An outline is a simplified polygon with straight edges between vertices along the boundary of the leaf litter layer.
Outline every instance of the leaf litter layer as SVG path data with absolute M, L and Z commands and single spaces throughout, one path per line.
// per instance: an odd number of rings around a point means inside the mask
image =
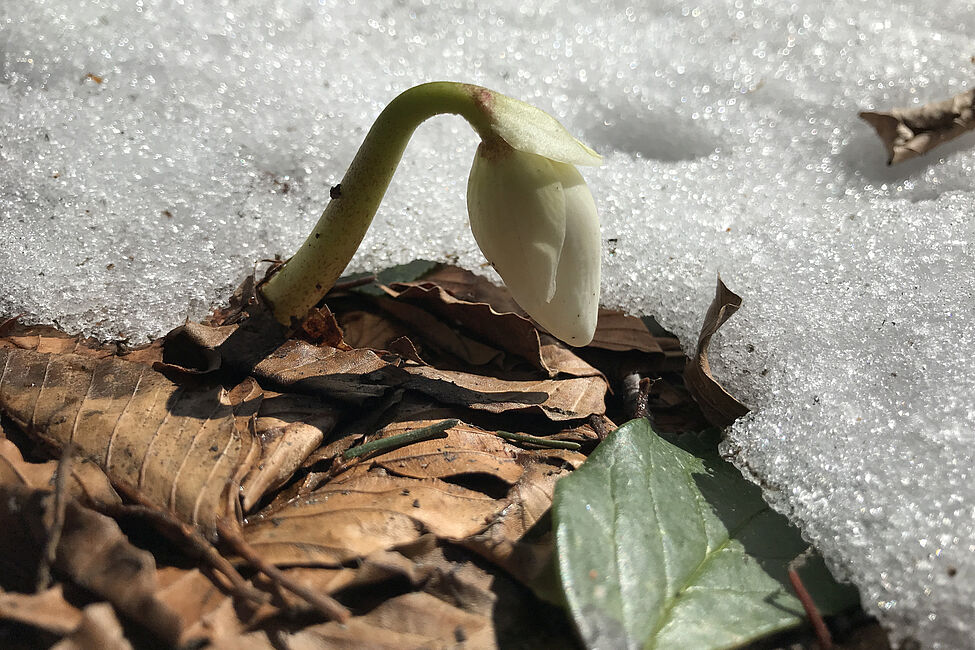
M 5 434 L 0 440 L 0 489 L 4 493 L 5 579 L 0 586 L 0 619 L 42 643 L 59 639 L 82 647 L 96 638 L 185 645 L 269 647 L 280 640 L 319 647 L 356 643 L 379 647 L 572 645 L 576 642 L 562 610 L 534 596 L 559 599 L 551 584 L 553 532 L 549 513 L 558 480 L 571 475 L 619 421 L 646 414 L 658 431 L 691 432 L 744 409 L 707 376 L 692 399 L 680 375 L 686 368 L 706 368 L 707 339 L 702 335 L 698 360 L 685 360 L 676 339 L 634 318 L 604 311 L 592 345 L 572 350 L 535 327 L 502 290 L 458 268 L 421 265 L 417 281 L 414 266 L 384 276 L 385 283 L 342 282 L 291 339 L 261 339 L 248 324 L 250 286 L 244 285 L 235 304 L 203 323 L 188 323 L 148 346 L 133 351 L 9 321 L 0 324 L 0 402 Z M 645 561 L 652 558 L 651 546 L 632 548 Z M 712 311 L 725 313 L 721 285 Z M 730 313 L 705 322 L 711 334 Z M 585 642 L 592 640 L 573 611 Z M 783 627 L 781 620 L 751 635 Z M 793 606 L 787 624 L 799 623 Z

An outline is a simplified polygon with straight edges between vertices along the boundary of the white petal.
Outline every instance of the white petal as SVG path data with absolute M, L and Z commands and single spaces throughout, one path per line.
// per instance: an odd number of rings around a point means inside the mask
M 565 196 L 559 174 L 555 170 L 555 163 L 541 156 L 517 151 L 499 141 L 490 144 L 482 143 L 476 153 L 468 184 L 468 207 L 472 231 L 480 249 L 502 277 L 517 302 L 531 314 L 528 304 L 543 304 L 555 295 L 558 266 L 565 235 Z
M 593 150 L 572 136 L 559 121 L 541 109 L 521 101 L 492 91 L 490 104 L 485 107 L 490 111 L 491 128 L 512 147 L 520 151 L 540 155 L 555 161 L 577 165 L 600 166 L 603 158 Z
M 519 303 L 535 320 L 557 338 L 572 345 L 581 346 L 589 344 L 594 335 L 598 313 L 600 289 L 601 239 L 598 216 L 593 198 L 581 174 L 571 165 L 552 163 L 561 180 L 565 192 L 566 208 L 566 233 L 557 273 L 555 294 L 549 302 L 529 308 L 526 304 Z

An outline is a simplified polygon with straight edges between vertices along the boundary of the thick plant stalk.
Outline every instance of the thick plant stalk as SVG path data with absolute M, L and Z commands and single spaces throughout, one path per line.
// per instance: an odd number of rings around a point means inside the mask
M 862 112 L 858 115 L 875 129 L 887 149 L 889 166 L 924 154 L 934 148 L 975 128 L 975 87 L 952 98 L 918 107 L 893 109 L 888 112 Z
M 395 98 L 377 118 L 338 187 L 333 189 L 332 198 L 312 232 L 295 255 L 261 287 L 262 294 L 270 302 L 276 319 L 286 326 L 292 326 L 292 319 L 302 319 L 333 285 L 354 255 L 369 227 L 413 132 L 426 119 L 442 113 L 459 114 L 467 120 L 483 139 L 494 139 L 483 104 L 492 98 L 483 88 L 466 84 L 447 82 L 435 82 L 413 87 Z

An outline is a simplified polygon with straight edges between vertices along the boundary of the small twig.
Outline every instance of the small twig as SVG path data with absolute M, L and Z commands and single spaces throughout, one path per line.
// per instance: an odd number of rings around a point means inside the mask
M 523 434 L 503 431 L 495 431 L 495 435 L 502 438 L 513 441 L 527 443 L 541 447 L 559 449 L 577 450 L 581 448 L 581 444 L 570 441 L 555 440 Z
M 426 440 L 447 437 L 446 431 L 460 423 L 458 419 L 449 419 L 438 423 L 403 433 L 371 441 L 345 451 L 342 455 L 342 460 L 348 460 L 370 454 L 379 451 L 386 451 Z
M 653 385 L 659 380 L 656 379 L 652 380 L 646 376 L 645 378 L 641 379 L 639 387 L 639 397 L 637 403 L 636 417 L 641 418 L 647 417 L 648 414 L 647 409 L 649 399 L 649 395 Z
M 802 567 L 807 560 L 809 549 L 807 551 L 799 555 L 789 563 L 788 570 L 789 580 L 812 626 L 819 645 L 820 650 L 832 650 L 834 647 L 831 635 L 812 597 L 806 589 L 798 573 L 797 569 Z
M 264 604 L 268 599 L 268 595 L 256 589 L 248 583 L 225 557 L 192 526 L 179 520 L 172 514 L 148 503 L 134 490 L 118 486 L 130 499 L 139 502 L 135 505 L 97 504 L 91 507 L 111 516 L 130 515 L 144 517 L 182 541 L 188 549 L 196 554 L 225 577 L 231 583 L 231 591 L 237 596 L 257 604 Z
M 604 416 L 594 414 L 589 417 L 588 422 L 595 432 L 600 441 L 604 440 L 611 432 L 611 430 L 607 425 Z
M 47 533 L 47 537 L 38 568 L 35 590 L 38 593 L 48 588 L 51 582 L 51 568 L 55 562 L 65 519 L 68 498 L 66 493 L 67 485 L 67 477 L 70 473 L 72 459 L 74 452 L 74 446 L 69 444 L 64 447 L 54 476 L 55 482 L 53 500 L 53 509 L 52 518 Z
M 239 555 L 256 569 L 270 578 L 274 583 L 291 591 L 312 605 L 330 620 L 347 621 L 351 616 L 350 611 L 329 595 L 314 592 L 292 579 L 282 571 L 262 558 L 241 536 L 238 532 L 221 520 L 217 522 L 217 530 L 222 540 L 226 543 Z

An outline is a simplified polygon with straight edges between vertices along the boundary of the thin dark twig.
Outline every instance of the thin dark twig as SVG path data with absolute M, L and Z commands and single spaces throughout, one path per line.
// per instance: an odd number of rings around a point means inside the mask
M 70 473 L 72 459 L 74 452 L 74 446 L 69 444 L 64 447 L 54 477 L 55 481 L 53 499 L 53 512 L 47 532 L 47 536 L 38 568 L 35 591 L 40 592 L 48 588 L 51 582 L 51 568 L 55 562 L 65 520 L 67 503 L 67 477 Z
M 192 526 L 179 520 L 171 513 L 144 502 L 141 496 L 133 496 L 130 490 L 124 490 L 127 496 L 141 502 L 135 505 L 109 504 L 98 504 L 91 507 L 111 516 L 126 515 L 140 516 L 149 520 L 169 533 L 183 543 L 186 548 L 201 558 L 225 577 L 230 583 L 233 594 L 257 604 L 262 604 L 268 602 L 269 596 L 250 585 L 226 558 Z
M 495 434 L 501 438 L 517 442 L 527 443 L 541 447 L 559 449 L 577 450 L 581 448 L 581 444 L 570 441 L 555 440 L 523 434 L 503 431 L 496 431 Z
M 222 540 L 246 561 L 259 571 L 267 576 L 276 584 L 294 593 L 309 603 L 329 619 L 344 622 L 351 618 L 351 612 L 337 601 L 326 594 L 317 593 L 295 581 L 274 565 L 269 563 L 263 558 L 242 538 L 238 532 L 221 520 L 217 522 L 217 530 Z
M 460 423 L 458 419 L 449 419 L 438 423 L 403 433 L 371 441 L 345 451 L 342 455 L 342 460 L 348 460 L 370 454 L 379 451 L 384 451 L 431 439 L 447 437 L 446 431 Z
M 656 380 L 652 380 L 648 377 L 643 377 L 639 383 L 639 391 L 635 406 L 634 418 L 643 418 L 647 416 L 647 407 L 649 398 L 649 394 L 652 387 Z
M 788 572 L 789 580 L 812 626 L 819 645 L 820 650 L 832 650 L 834 647 L 831 635 L 812 597 L 804 585 L 796 569 L 804 565 L 807 558 L 806 551 L 789 563 Z
M 594 414 L 589 417 L 588 422 L 595 432 L 600 441 L 606 438 L 612 430 L 607 425 L 604 416 Z

